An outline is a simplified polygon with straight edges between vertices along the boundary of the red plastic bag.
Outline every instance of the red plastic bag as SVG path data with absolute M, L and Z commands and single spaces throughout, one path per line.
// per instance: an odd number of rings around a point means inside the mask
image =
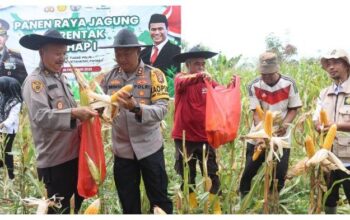
M 79 155 L 79 161 L 78 184 L 77 186 L 79 195 L 85 198 L 91 197 L 97 194 L 98 190 L 98 186 L 92 176 L 89 169 L 87 161 L 86 153 L 96 165 L 100 173 L 101 177 L 101 183 L 104 181 L 106 173 L 106 169 L 104 151 L 101 132 L 101 125 L 100 120 L 97 115 L 93 120 L 87 120 L 82 123 L 81 134 L 81 139 Z
M 222 86 L 218 86 L 213 88 L 210 82 L 205 81 L 207 89 L 206 104 L 206 133 L 208 138 L 208 142 L 212 147 L 217 148 L 222 145 L 228 142 L 232 141 L 236 138 L 239 125 L 240 121 L 241 107 L 240 96 L 240 80 L 238 76 L 236 76 L 235 83 L 230 85 L 228 89 Z

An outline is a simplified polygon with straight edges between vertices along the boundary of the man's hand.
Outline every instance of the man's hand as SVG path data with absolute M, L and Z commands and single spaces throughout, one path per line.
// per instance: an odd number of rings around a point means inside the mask
M 285 135 L 288 127 L 287 125 L 282 125 L 282 127 L 281 125 L 275 133 L 276 136 L 281 137 Z
M 204 79 L 202 80 L 206 80 L 211 81 L 212 79 L 211 74 L 207 72 L 203 72 L 201 73 L 200 73 L 202 78 Z
M 328 125 L 324 125 L 322 131 L 325 133 L 327 133 L 331 125 L 330 124 Z M 321 133 L 321 127 L 322 127 L 320 123 L 317 123 L 316 127 L 316 131 L 319 133 Z
M 117 102 L 125 108 L 129 110 L 130 110 L 134 109 L 137 103 L 136 99 L 129 93 L 125 91 L 120 91 L 120 94 L 117 99 Z
M 74 108 L 72 108 L 71 113 L 72 118 L 75 118 L 81 120 L 79 121 L 84 121 L 89 119 L 93 117 L 98 115 L 98 112 L 88 107 L 84 106 L 80 107 Z

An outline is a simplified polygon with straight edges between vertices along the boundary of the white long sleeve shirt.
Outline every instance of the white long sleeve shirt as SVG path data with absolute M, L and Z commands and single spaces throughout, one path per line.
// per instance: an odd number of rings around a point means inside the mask
M 2 122 L 4 126 L 0 131 L 2 133 L 12 134 L 17 133 L 19 126 L 19 115 L 21 107 L 21 103 L 19 103 L 17 104 L 11 108 L 9 115 L 6 120 Z

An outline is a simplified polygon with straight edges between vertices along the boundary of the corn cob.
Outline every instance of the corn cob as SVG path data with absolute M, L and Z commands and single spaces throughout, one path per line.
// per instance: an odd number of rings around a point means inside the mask
M 94 180 L 97 185 L 100 185 L 102 181 L 101 180 L 100 170 L 98 168 L 94 162 L 90 157 L 87 152 L 85 152 L 85 156 L 88 166 L 90 173 Z
M 327 112 L 323 109 L 321 109 L 320 114 L 320 121 L 321 125 L 326 126 L 324 125 L 328 125 L 329 121 L 328 120 Z
M 305 142 L 305 146 L 308 158 L 311 158 L 315 153 L 315 148 L 312 138 L 309 136 L 307 136 Z
M 257 107 L 256 105 L 256 111 L 260 120 L 262 121 L 264 118 L 264 112 L 259 104 Z
M 255 161 L 259 158 L 260 155 L 263 150 L 261 146 L 259 145 L 255 150 L 252 157 L 252 160 Z
M 330 150 L 331 150 L 331 148 L 333 144 L 336 134 L 337 130 L 337 128 L 336 124 L 333 124 L 329 129 L 324 142 L 322 147 L 325 149 Z
M 270 138 L 272 137 L 273 129 L 273 118 L 272 113 L 271 111 L 267 111 L 265 115 L 264 125 L 264 129 L 266 133 Z
M 125 91 L 126 92 L 131 93 L 132 89 L 133 89 L 133 85 L 129 84 L 127 85 L 126 85 L 119 90 L 111 96 L 111 102 L 114 103 L 112 102 L 117 102 L 118 98 L 120 95 L 121 91 Z
M 100 199 L 96 199 L 93 203 L 92 202 L 84 212 L 84 214 L 98 214 L 100 209 Z

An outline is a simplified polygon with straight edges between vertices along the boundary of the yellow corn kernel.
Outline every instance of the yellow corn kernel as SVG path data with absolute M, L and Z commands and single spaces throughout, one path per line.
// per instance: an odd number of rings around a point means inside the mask
M 93 203 L 92 202 L 84 212 L 84 214 L 99 214 L 100 206 L 100 199 L 96 199 Z
M 255 161 L 259 158 L 260 155 L 263 150 L 261 146 L 258 146 L 255 150 L 252 157 L 252 160 Z
M 329 121 L 328 122 L 328 117 L 327 112 L 323 109 L 321 109 L 320 114 L 320 121 L 321 125 L 328 125 Z
M 264 125 L 264 129 L 266 133 L 270 138 L 272 137 L 273 129 L 273 116 L 271 111 L 267 111 L 265 115 Z
M 133 89 L 133 85 L 129 84 L 127 85 L 126 85 L 119 90 L 111 96 L 111 102 L 114 103 L 112 102 L 117 102 L 119 96 L 121 92 L 121 91 L 125 91 L 126 92 L 131 93 L 132 89 Z
M 264 118 L 264 112 L 259 104 L 257 107 L 256 105 L 256 111 L 260 120 L 262 121 Z
M 307 136 L 305 142 L 305 147 L 308 158 L 311 158 L 315 153 L 315 148 L 312 138 L 309 136 Z
M 337 130 L 337 128 L 336 124 L 333 124 L 329 129 L 323 144 L 323 148 L 329 150 L 331 150 L 336 134 Z

